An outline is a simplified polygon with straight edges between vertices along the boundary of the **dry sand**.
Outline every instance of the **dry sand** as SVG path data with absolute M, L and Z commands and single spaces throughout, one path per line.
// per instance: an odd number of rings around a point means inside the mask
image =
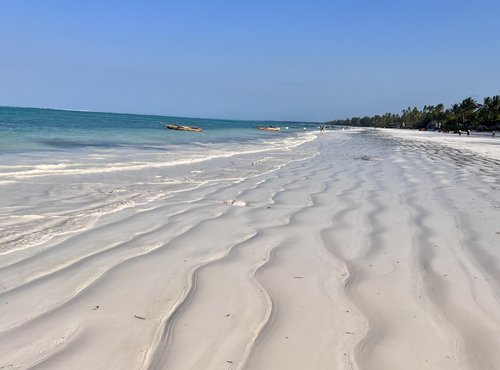
M 204 175 L 204 181 L 172 181 L 165 192 L 167 169 L 160 169 L 165 183 L 152 181 L 159 172 L 134 174 L 134 181 L 144 183 L 124 189 L 121 181 L 131 173 L 67 178 L 60 189 L 48 174 L 14 185 L 6 183 L 1 190 L 4 213 L 0 221 L 0 369 L 322 369 L 500 369 L 500 139 L 457 138 L 444 135 L 391 130 L 348 130 L 327 133 L 282 155 L 237 156 L 191 170 L 192 177 Z

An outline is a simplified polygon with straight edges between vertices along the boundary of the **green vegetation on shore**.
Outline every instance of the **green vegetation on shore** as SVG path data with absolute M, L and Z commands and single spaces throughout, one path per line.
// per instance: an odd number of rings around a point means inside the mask
M 443 104 L 431 105 L 425 105 L 421 111 L 416 107 L 403 109 L 401 114 L 386 113 L 382 115 L 359 117 L 330 121 L 326 124 L 335 125 L 343 125 L 365 127 L 403 128 L 424 129 L 438 129 L 448 131 L 455 131 L 459 129 L 468 129 L 481 131 L 498 130 L 500 127 L 500 94 L 492 97 L 484 97 L 482 105 L 470 97 L 465 99 L 460 103 L 453 104 L 450 108 L 446 109 Z

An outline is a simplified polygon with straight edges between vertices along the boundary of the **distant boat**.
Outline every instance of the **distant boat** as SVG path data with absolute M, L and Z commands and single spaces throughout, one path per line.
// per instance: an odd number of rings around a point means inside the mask
M 187 131 L 199 132 L 203 132 L 203 129 L 198 127 L 187 126 L 183 126 L 174 124 L 165 124 L 164 127 L 168 129 L 174 130 Z
M 280 131 L 281 128 L 280 127 L 272 126 L 257 126 L 257 129 L 265 131 Z

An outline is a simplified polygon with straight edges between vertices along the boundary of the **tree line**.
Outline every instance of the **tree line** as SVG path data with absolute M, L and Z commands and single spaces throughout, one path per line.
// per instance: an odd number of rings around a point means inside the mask
M 456 131 L 461 129 L 465 130 L 468 129 L 482 131 L 498 130 L 500 127 L 500 94 L 492 97 L 485 97 L 481 103 L 470 97 L 465 99 L 461 102 L 457 103 L 446 109 L 443 104 L 431 105 L 425 105 L 421 111 L 416 107 L 409 107 L 402 110 L 401 114 L 387 113 L 381 115 L 358 117 L 330 121 L 326 124 L 365 127 L 403 128 L 424 129 L 435 129 L 447 131 Z

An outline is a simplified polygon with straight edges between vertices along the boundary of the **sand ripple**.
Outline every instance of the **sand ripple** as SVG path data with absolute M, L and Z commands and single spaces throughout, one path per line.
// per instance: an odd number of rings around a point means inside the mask
M 498 156 L 433 139 L 427 141 L 401 131 L 355 130 L 328 133 L 285 152 L 256 151 L 187 165 L 174 170 L 160 164 L 133 172 L 99 171 L 85 174 L 84 182 L 65 173 L 62 184 L 59 177 L 67 165 L 51 169 L 54 174 L 44 174 L 44 181 L 0 185 L 13 196 L 2 200 L 4 213 L 0 216 L 0 368 L 76 369 L 80 368 L 143 369 L 492 369 L 500 367 L 500 227 Z

